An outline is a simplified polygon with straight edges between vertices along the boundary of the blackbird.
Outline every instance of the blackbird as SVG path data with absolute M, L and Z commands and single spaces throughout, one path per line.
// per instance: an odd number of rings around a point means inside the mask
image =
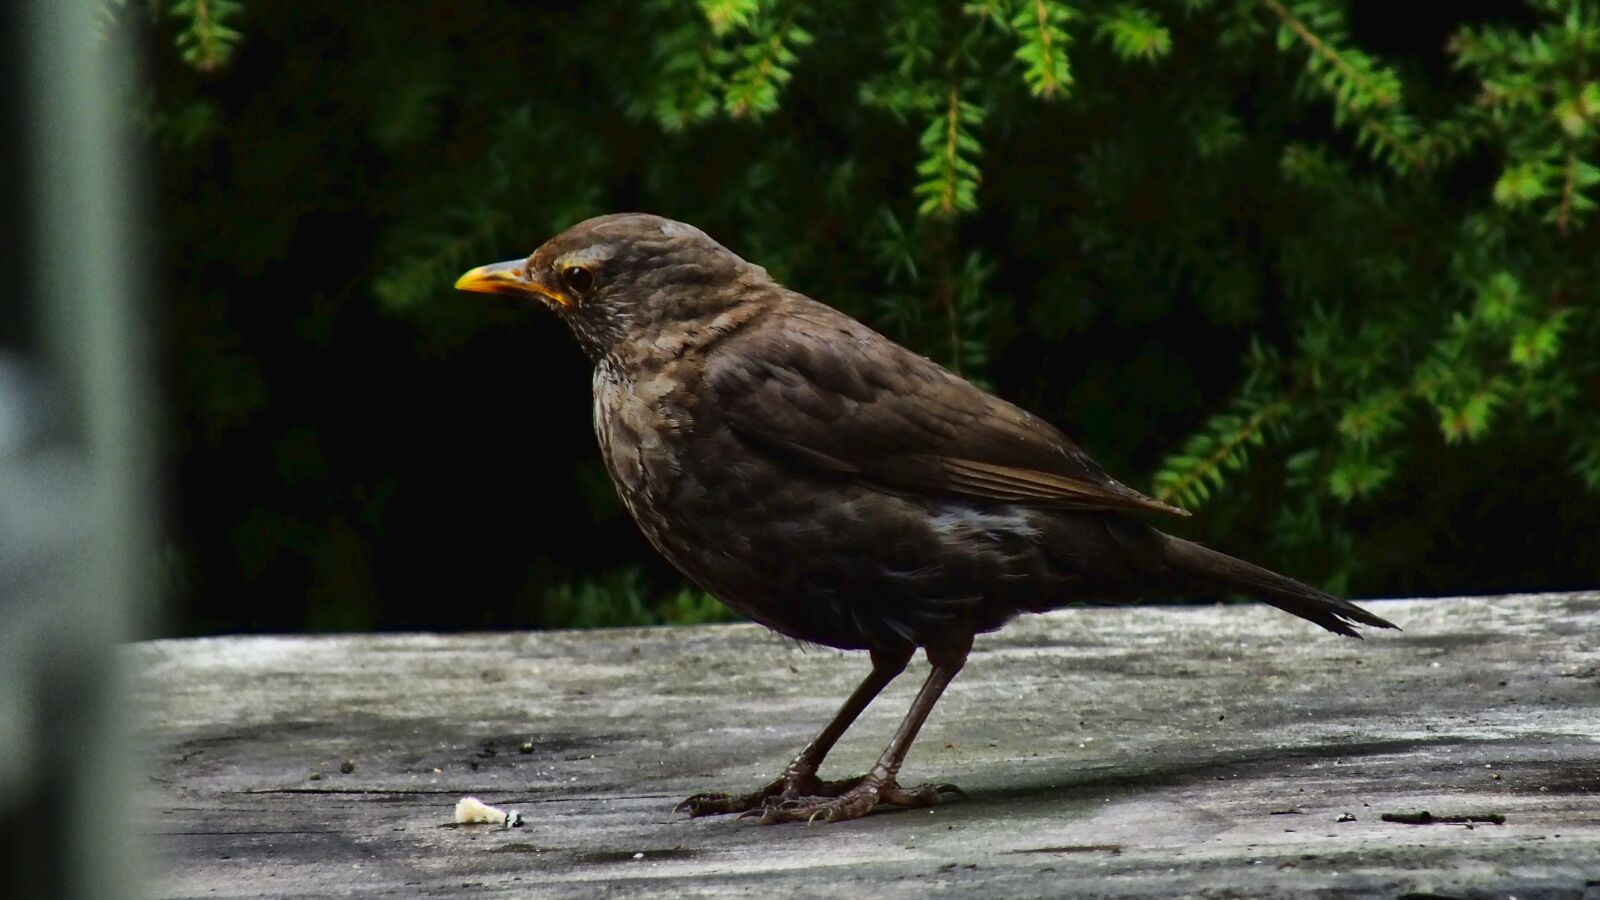
M 1395 627 L 1342 598 L 1150 527 L 1137 514 L 1185 514 L 1116 481 L 1061 431 L 822 303 L 788 289 L 693 226 L 647 214 L 615 214 L 589 219 L 552 238 L 529 257 L 473 269 L 455 283 L 458 289 L 538 300 L 566 322 L 593 364 L 594 424 L 605 465 L 625 505 L 651 543 L 691 580 L 741 614 L 794 639 L 870 653 L 872 670 L 831 721 L 773 782 L 747 795 L 698 794 L 679 805 L 692 816 L 740 812 L 770 822 L 854 819 L 881 805 L 924 807 L 961 792 L 950 784 L 902 787 L 895 778 L 921 725 L 968 656 L 974 635 L 996 629 L 1020 613 L 1049 611 L 1074 603 L 1112 604 L 1192 592 L 1243 592 L 1341 635 L 1358 636 L 1354 625 Z M 881 690 L 902 672 L 920 646 L 932 670 L 887 748 L 869 774 L 843 781 L 820 781 L 817 769 L 834 744 Z

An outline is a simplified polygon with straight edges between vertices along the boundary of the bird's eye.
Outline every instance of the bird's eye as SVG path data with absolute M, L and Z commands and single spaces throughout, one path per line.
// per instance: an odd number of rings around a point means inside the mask
M 593 277 L 589 269 L 581 266 L 569 266 L 562 270 L 562 278 L 566 285 L 576 293 L 585 293 L 592 287 Z

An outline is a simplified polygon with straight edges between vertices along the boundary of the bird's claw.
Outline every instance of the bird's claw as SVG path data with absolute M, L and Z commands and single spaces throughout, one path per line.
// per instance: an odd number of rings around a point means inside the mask
M 869 776 L 852 780 L 851 786 L 842 792 L 830 796 L 774 797 L 762 806 L 744 811 L 738 818 L 754 818 L 757 824 L 766 825 L 788 822 L 831 823 L 863 817 L 881 805 L 912 808 L 932 806 L 950 799 L 965 798 L 966 794 L 954 785 L 946 783 L 926 784 L 907 789 L 900 786 L 893 780 L 879 781 Z
M 761 788 L 748 794 L 738 795 L 716 792 L 696 794 L 679 803 L 674 811 L 686 812 L 692 817 L 698 817 L 736 813 L 745 814 L 753 812 L 758 814 L 771 804 L 785 799 L 817 793 L 826 789 L 829 783 L 819 781 L 812 773 L 789 771 Z
M 800 771 L 790 771 L 754 792 L 740 795 L 712 792 L 693 795 L 676 806 L 674 811 L 687 813 L 693 817 L 739 813 L 738 818 L 761 817 L 773 807 L 807 800 L 837 798 L 852 791 L 864 782 L 867 776 L 831 781 L 820 780 L 813 774 Z
M 687 798 L 675 807 L 675 812 L 686 812 L 692 817 L 697 817 L 716 814 L 720 811 L 734 811 L 732 810 L 719 810 L 718 807 L 732 804 L 738 799 L 726 793 L 700 793 Z

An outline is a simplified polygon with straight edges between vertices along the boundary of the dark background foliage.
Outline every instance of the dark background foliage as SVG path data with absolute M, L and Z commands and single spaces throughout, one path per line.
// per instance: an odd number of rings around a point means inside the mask
M 141 30 L 155 86 L 136 111 L 160 162 L 161 331 L 165 338 L 171 502 L 165 571 L 176 606 L 172 633 L 262 629 L 463 628 L 706 620 L 722 613 L 654 556 L 619 507 L 594 454 L 586 361 L 542 312 L 450 290 L 460 270 L 529 252 L 552 233 L 593 213 L 640 208 L 693 222 L 794 287 L 839 306 L 1067 428 L 1117 476 L 1198 510 L 1188 534 L 1355 595 L 1481 592 L 1594 585 L 1600 563 L 1600 314 L 1593 200 L 1600 87 L 1600 12 L 1589 2 L 1466 3 L 1414 9 L 1316 0 L 1147 0 L 1141 3 L 705 0 L 694 2 L 310 4 L 177 0 L 109 8 L 107 26 Z

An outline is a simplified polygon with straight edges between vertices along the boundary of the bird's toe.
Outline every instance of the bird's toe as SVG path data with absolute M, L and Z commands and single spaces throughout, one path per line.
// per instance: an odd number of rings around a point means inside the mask
M 791 771 L 785 773 L 770 783 L 748 794 L 738 795 L 716 792 L 696 794 L 679 803 L 675 811 L 686 812 L 692 817 L 740 813 L 742 818 L 752 815 L 761 816 L 764 810 L 796 798 L 829 795 L 829 791 L 835 789 L 841 794 L 861 779 L 854 779 L 847 782 L 821 782 L 807 772 Z
M 936 805 L 950 799 L 964 799 L 967 795 L 958 786 L 947 783 L 927 783 L 904 789 L 896 783 L 891 782 L 882 788 L 880 795 L 881 802 L 895 806 L 916 808 Z
M 675 807 L 675 811 L 688 813 L 690 817 L 698 817 L 743 811 L 742 799 L 726 793 L 700 793 L 685 799 Z
M 820 783 L 823 789 L 837 788 L 839 792 L 821 796 L 777 797 L 761 808 L 748 810 L 740 817 L 754 819 L 757 824 L 767 825 L 791 822 L 803 822 L 808 824 L 840 822 L 865 816 L 881 805 L 913 808 L 931 806 L 966 796 L 955 784 L 933 783 L 904 788 L 893 781 L 880 781 L 869 775 L 845 781 Z

